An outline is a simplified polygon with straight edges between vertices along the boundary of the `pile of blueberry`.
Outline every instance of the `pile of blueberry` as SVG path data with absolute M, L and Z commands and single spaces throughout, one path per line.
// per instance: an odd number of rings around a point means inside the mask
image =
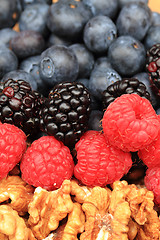
M 149 78 L 146 69 L 146 52 L 155 44 L 160 43 L 160 14 L 152 11 L 148 6 L 148 0 L 98 0 L 61 0 L 57 1 L 47 0 L 0 0 L 0 81 L 3 82 L 9 79 L 17 80 L 21 79 L 26 81 L 31 85 L 32 89 L 47 97 L 51 89 L 57 84 L 64 82 L 73 82 L 82 83 L 89 91 L 91 98 L 91 111 L 89 125 L 90 129 L 101 130 L 100 121 L 102 118 L 104 109 L 102 104 L 103 92 L 112 84 L 123 79 L 135 78 L 145 85 L 151 99 L 154 108 L 160 115 L 160 105 L 159 100 L 151 88 Z M 17 23 L 19 31 L 15 30 Z M 131 89 L 134 86 L 130 85 Z

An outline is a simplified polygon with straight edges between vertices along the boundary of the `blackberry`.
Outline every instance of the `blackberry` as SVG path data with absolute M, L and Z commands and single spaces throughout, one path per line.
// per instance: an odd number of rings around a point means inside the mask
M 123 94 L 130 94 L 135 93 L 142 97 L 146 98 L 147 99 L 150 101 L 150 95 L 146 88 L 146 86 L 141 82 L 138 79 L 134 78 L 123 78 L 122 80 L 114 82 L 114 83 L 108 86 L 106 90 L 103 91 L 102 97 L 103 109 L 106 109 L 110 103 L 114 101 L 117 97 L 119 97 Z
M 56 85 L 51 89 L 49 93 L 48 98 L 46 98 L 44 102 L 44 106 L 40 112 L 40 126 L 41 130 L 45 132 L 49 135 L 53 135 L 56 138 L 61 141 L 70 148 L 73 148 L 75 144 L 80 138 L 83 133 L 88 129 L 88 123 L 90 112 L 90 101 L 91 103 L 90 95 L 87 89 L 82 83 L 72 82 L 64 82 Z
M 160 96 L 160 43 L 154 45 L 147 51 L 146 68 L 146 69 L 149 75 L 149 79 L 154 90 L 157 95 Z
M 37 133 L 39 125 L 39 109 L 41 106 L 41 99 L 42 99 L 40 95 L 37 91 L 32 91 L 29 83 L 25 81 L 20 79 L 18 80 L 9 79 L 5 81 L 0 83 L 0 121 L 3 123 L 8 123 L 13 124 L 18 127 L 24 131 L 26 135 L 32 135 L 33 133 Z

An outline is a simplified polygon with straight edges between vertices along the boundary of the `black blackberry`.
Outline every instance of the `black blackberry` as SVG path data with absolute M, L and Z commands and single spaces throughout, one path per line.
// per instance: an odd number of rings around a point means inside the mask
M 38 131 L 39 123 L 39 109 L 41 106 L 41 97 L 39 93 L 35 91 L 32 91 L 31 87 L 29 83 L 25 81 L 20 79 L 18 80 L 9 79 L 4 82 L 0 82 L 0 121 L 4 123 L 8 123 L 13 124 L 23 130 L 26 134 L 27 135 L 31 135 L 36 132 Z
M 44 106 L 40 112 L 40 118 L 41 116 L 40 122 L 41 130 L 44 131 L 49 135 L 53 135 L 59 140 L 63 142 L 64 144 L 70 148 L 73 148 L 75 144 L 79 139 L 82 134 L 88 129 L 88 123 L 90 112 L 90 95 L 88 91 L 82 83 L 72 82 L 64 82 L 56 85 L 50 92 L 48 98 L 44 101 Z
M 110 103 L 114 101 L 117 97 L 119 97 L 123 94 L 130 94 L 135 93 L 151 101 L 150 99 L 150 95 L 146 88 L 146 86 L 141 82 L 138 79 L 134 78 L 125 78 L 123 79 L 115 82 L 107 87 L 107 89 L 103 91 L 102 97 L 103 109 L 106 109 Z
M 154 90 L 157 95 L 160 96 L 160 43 L 153 45 L 147 52 L 146 65 L 146 69 L 149 75 L 149 79 Z

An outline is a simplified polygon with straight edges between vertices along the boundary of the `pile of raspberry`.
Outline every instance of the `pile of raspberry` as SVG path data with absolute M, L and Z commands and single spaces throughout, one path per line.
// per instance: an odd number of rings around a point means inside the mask
M 90 187 L 97 186 L 105 186 L 119 180 L 128 173 L 133 164 L 132 157 L 132 153 L 137 152 L 139 157 L 147 167 L 146 175 L 144 180 L 147 188 L 155 193 L 155 202 L 160 205 L 160 118 L 156 113 L 151 104 L 150 101 L 136 94 L 123 94 L 112 102 L 108 107 L 104 113 L 102 121 L 102 127 L 103 131 L 90 130 L 84 133 L 78 142 L 76 143 L 74 151 L 72 151 L 60 141 L 53 136 L 43 136 L 32 142 L 27 148 L 26 140 L 26 136 L 23 131 L 13 125 L 5 123 L 0 123 L 0 146 L 1 150 L 0 161 L 1 166 L 0 177 L 2 180 L 18 163 L 20 166 L 21 176 L 27 183 L 36 187 L 40 186 L 48 190 L 54 190 L 60 187 L 62 183 L 65 179 L 77 178 L 80 182 Z
M 154 193 L 155 199 L 155 203 L 160 206 L 160 115 L 157 115 L 155 111 L 152 106 L 148 100 L 141 97 L 136 94 L 124 94 L 109 105 L 103 116 L 102 123 L 104 135 L 111 145 L 116 147 L 120 149 L 125 152 L 137 152 L 139 159 L 144 163 L 147 168 L 144 179 L 145 186 Z

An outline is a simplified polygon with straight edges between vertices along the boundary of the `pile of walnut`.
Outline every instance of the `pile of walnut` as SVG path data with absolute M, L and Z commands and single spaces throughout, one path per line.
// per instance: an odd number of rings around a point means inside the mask
M 19 176 L 9 176 L 0 182 L 0 240 L 56 240 L 107 240 L 133 240 L 137 239 L 152 240 L 160 239 L 160 220 L 156 211 L 154 210 L 153 193 L 144 188 L 139 188 L 133 184 L 129 185 L 126 181 L 117 181 L 113 184 L 112 189 L 99 187 L 89 188 L 79 185 L 76 180 L 65 180 L 60 189 L 49 192 L 39 187 L 35 189 L 31 186 L 26 184 Z

